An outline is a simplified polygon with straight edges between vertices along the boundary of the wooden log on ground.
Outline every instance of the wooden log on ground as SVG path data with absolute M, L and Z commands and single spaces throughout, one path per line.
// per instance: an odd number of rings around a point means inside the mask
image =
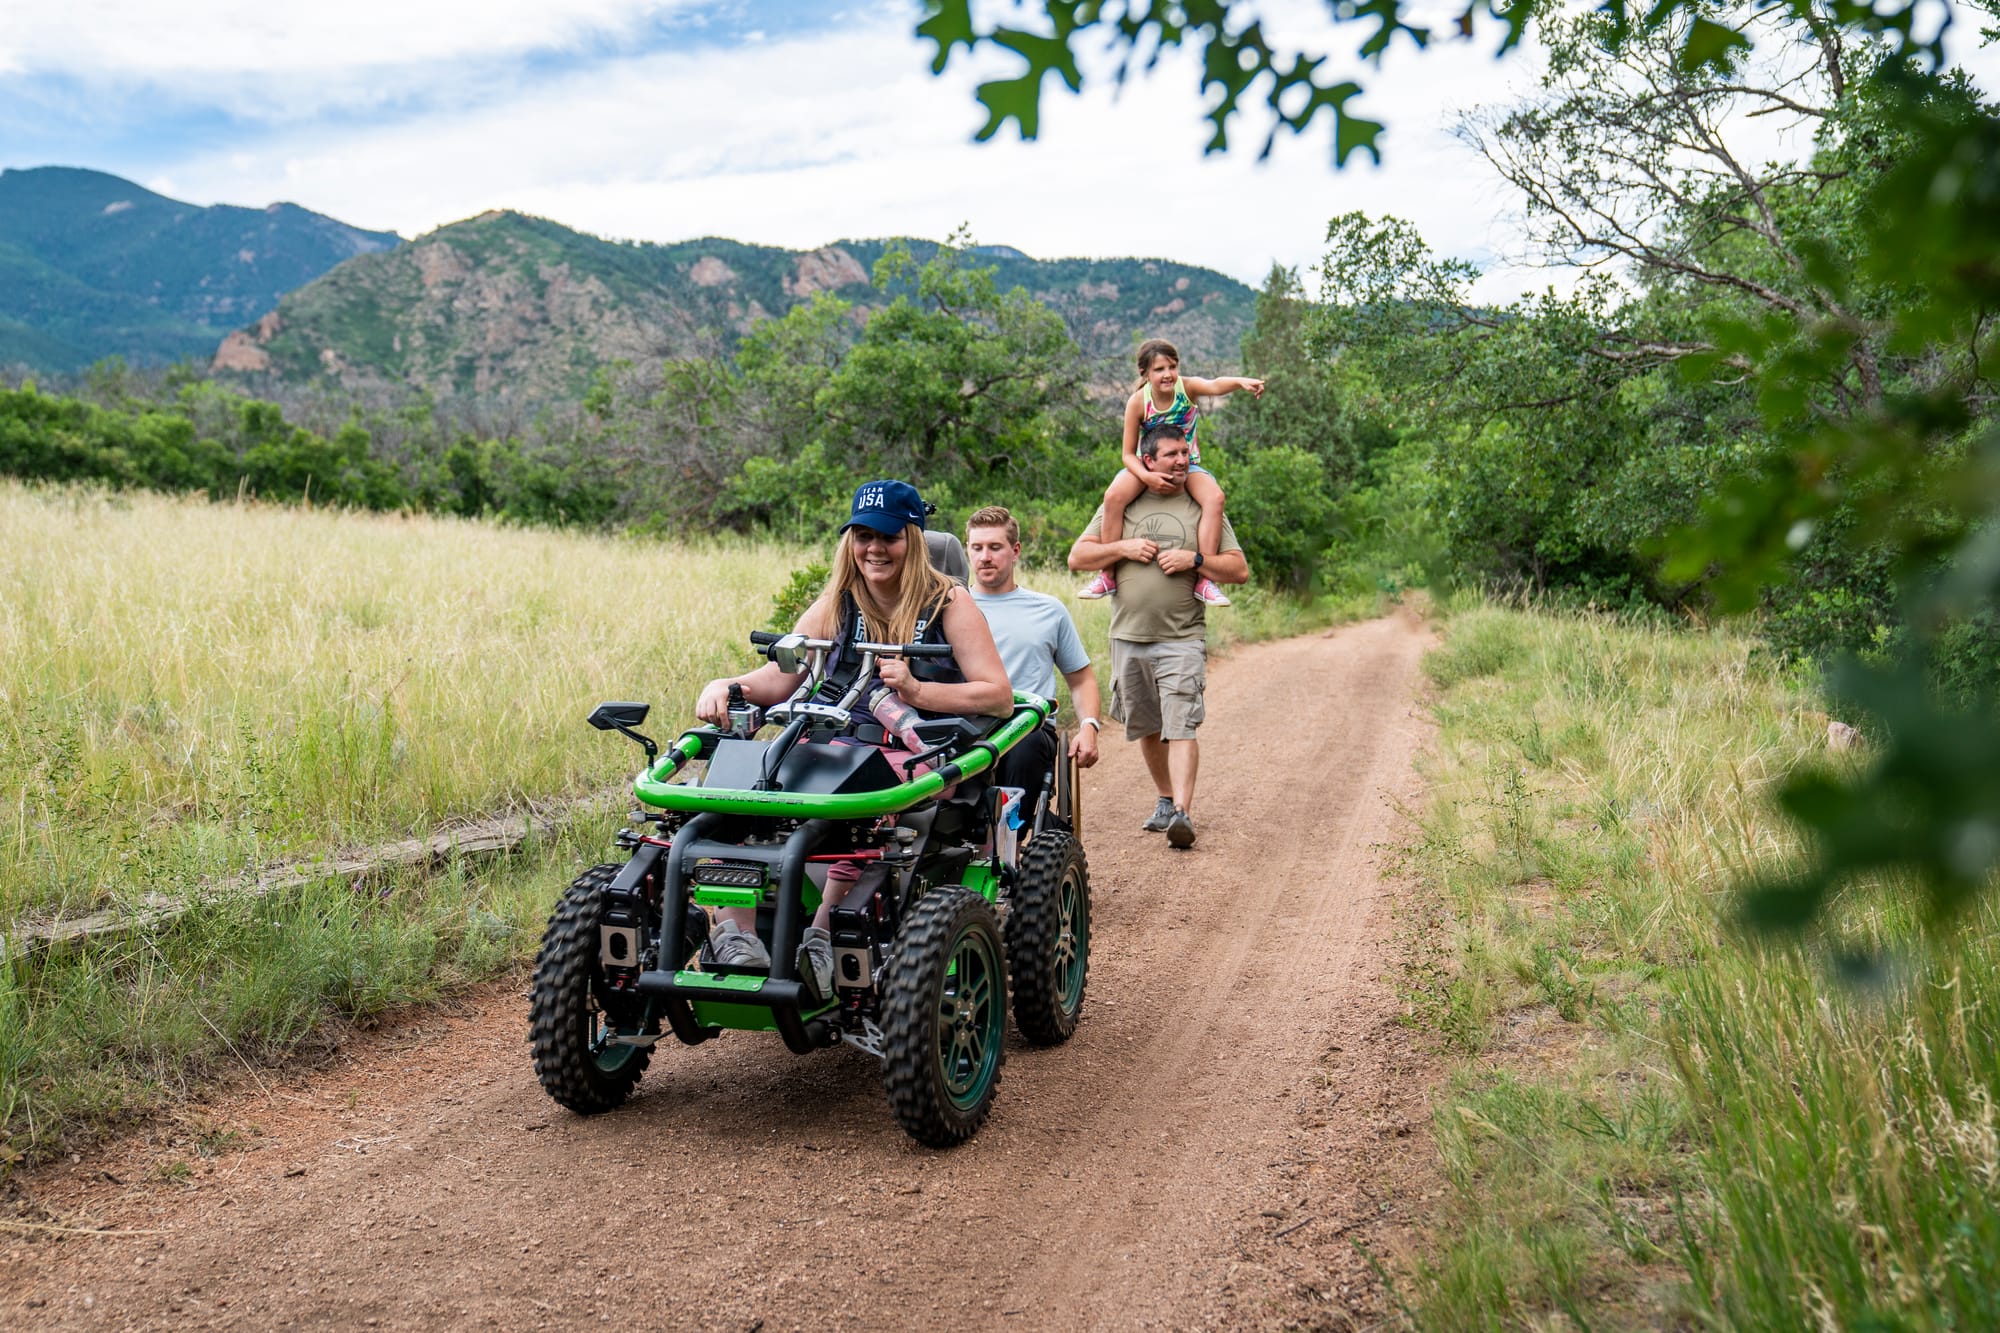
M 106 937 L 157 929 L 201 906 L 232 898 L 256 899 L 332 879 L 343 879 L 359 885 L 386 873 L 433 866 L 456 859 L 477 859 L 510 853 L 532 838 L 547 836 L 577 816 L 610 805 L 612 797 L 626 792 L 622 784 L 574 801 L 540 805 L 512 816 L 450 827 L 425 838 L 383 844 L 334 859 L 289 863 L 199 888 L 184 896 L 147 894 L 127 904 L 57 921 L 20 923 L 0 936 L 0 963 Z

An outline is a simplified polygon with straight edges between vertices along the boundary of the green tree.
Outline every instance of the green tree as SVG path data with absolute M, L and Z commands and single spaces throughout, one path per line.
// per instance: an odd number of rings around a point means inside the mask
M 1019 73 L 979 84 L 975 94 L 989 115 L 977 138 L 988 140 L 1011 120 L 1025 141 L 1038 137 L 1040 97 L 1050 74 L 1076 94 L 1089 79 L 1122 84 L 1135 70 L 1150 72 L 1167 49 L 1185 49 L 1195 54 L 1213 133 L 1207 151 L 1226 151 L 1238 115 L 1260 115 L 1266 123 L 1261 155 L 1268 155 L 1279 133 L 1305 134 L 1324 116 L 1333 123 L 1333 162 L 1343 166 L 1357 150 L 1380 161 L 1384 124 L 1363 117 L 1349 105 L 1364 92 L 1359 82 L 1334 74 L 1328 51 L 1272 41 L 1252 0 L 1041 0 L 1039 6 L 976 8 L 970 0 L 927 0 L 916 33 L 934 45 L 933 73 L 942 73 L 962 47 L 969 57 L 984 47 L 1002 50 L 1022 62 Z M 1942 61 L 1950 8 L 1921 0 L 1776 0 L 1761 10 L 1826 34 L 1854 33 L 1882 38 L 1894 53 Z M 1678 21 L 1675 61 L 1689 70 L 1726 63 L 1754 43 L 1741 27 L 1721 20 L 1710 0 L 1663 0 L 1635 12 L 1624 0 L 1606 0 L 1607 39 L 1615 45 Z M 1336 27 L 1362 29 L 1355 53 L 1367 60 L 1377 60 L 1400 37 L 1421 50 L 1441 34 L 1426 24 L 1411 22 L 1406 0 L 1327 0 L 1328 17 Z M 1503 56 L 1561 9 L 1525 0 L 1468 0 L 1445 32 L 1463 40 L 1497 36 L 1497 52 Z M 1079 52 L 1093 47 L 1110 58 L 1102 72 L 1086 76 Z
M 1308 588 L 1315 580 L 1331 540 L 1335 505 L 1328 493 L 1322 460 L 1314 453 L 1289 444 L 1237 454 L 1230 475 L 1227 503 L 1241 522 L 1233 525 L 1252 569 L 1269 585 L 1296 591 Z
M 878 310 L 866 311 L 824 295 L 751 332 L 736 362 L 763 437 L 721 494 L 721 511 L 737 521 L 815 524 L 862 479 L 896 475 L 913 481 L 944 510 L 1002 495 L 1025 502 L 1086 492 L 1095 470 L 1086 461 L 1088 365 L 1060 316 L 1020 288 L 1000 291 L 989 268 L 966 263 L 970 241 L 960 234 L 919 264 L 905 245 L 892 245 L 877 263 L 872 280 L 878 291 L 898 293 Z
M 1257 298 L 1255 323 L 1243 339 L 1243 365 L 1267 384 L 1262 398 L 1239 397 L 1214 418 L 1217 439 L 1227 447 L 1239 440 L 1261 447 L 1290 447 L 1304 450 L 1321 460 L 1327 484 L 1335 494 L 1351 485 L 1367 458 L 1396 442 L 1378 391 L 1357 368 L 1327 353 L 1324 343 L 1313 336 L 1314 312 L 1295 271 L 1275 264 Z
M 1950 7 L 1911 0 L 1786 0 L 1759 7 L 1665 0 L 1641 13 L 1609 0 L 1595 42 L 1614 55 L 1634 40 L 1664 32 L 1676 71 L 1744 71 L 1767 40 L 1781 47 L 1818 43 L 1833 72 L 1849 39 L 1872 38 L 1883 54 L 1858 84 L 1833 89 L 1836 104 L 1873 100 L 1873 126 L 1899 143 L 1887 157 L 1868 152 L 1867 115 L 1850 118 L 1848 141 L 1873 168 L 1832 192 L 1853 192 L 1847 249 L 1800 236 L 1791 268 L 1813 299 L 1739 270 L 1746 309 L 1702 311 L 1699 346 L 1628 347 L 1637 357 L 1670 356 L 1695 376 L 1727 367 L 1750 384 L 1768 442 L 1679 537 L 1666 577 L 1704 580 L 1725 607 L 1748 608 L 1846 515 L 1886 561 L 1908 636 L 1895 665 L 1837 675 L 1836 694 L 1880 719 L 1889 741 L 1860 778 L 1802 777 L 1787 797 L 1814 849 L 1806 870 L 1761 888 L 1749 901 L 1759 920 L 1804 926 L 1851 877 L 1912 871 L 1941 918 L 2000 877 L 2000 788 L 1991 783 L 1993 738 L 1971 748 L 1953 743 L 1995 716 L 1993 700 L 1966 716 L 1935 692 L 1940 659 L 1970 626 L 1993 622 L 2000 607 L 2000 439 L 1987 387 L 2000 293 L 2000 115 L 1963 82 L 1938 76 Z M 1233 119 L 1261 100 L 1267 139 L 1332 119 L 1335 163 L 1363 150 L 1379 158 L 1382 127 L 1352 110 L 1359 86 L 1326 73 L 1325 52 L 1273 46 L 1248 0 L 1163 0 L 1159 3 L 1047 0 L 1026 10 L 975 10 L 968 0 L 929 0 L 917 32 L 934 43 L 938 72 L 960 51 L 996 46 L 1021 60 L 1020 73 L 979 85 L 988 138 L 1009 121 L 1033 139 L 1045 77 L 1055 73 L 1073 93 L 1083 87 L 1082 44 L 1109 45 L 1118 79 L 1165 47 L 1198 51 L 1216 150 L 1227 149 Z M 1706 192 L 1680 199 L 1658 227 L 1603 226 L 1601 215 L 1575 230 L 1616 242 L 1680 233 L 1690 253 L 1714 258 L 1776 225 L 1778 199 L 1762 216 L 1714 210 Z M 1334 24 L 1362 25 L 1361 55 L 1378 57 L 1399 34 L 1421 48 L 1433 34 L 1408 21 L 1402 0 L 1330 4 Z M 1456 19 L 1464 37 L 1498 26 L 1503 54 L 1556 11 L 1521 0 L 1472 0 Z M 1873 364 L 1881 348 L 1900 354 L 1913 371 L 1899 384 Z M 1573 125 L 1585 138 L 1556 150 L 1590 158 L 1589 126 Z M 1542 199 L 1559 207 L 1564 177 L 1537 177 L 1560 188 Z M 1813 202 L 1813 185 L 1789 193 L 1793 204 Z

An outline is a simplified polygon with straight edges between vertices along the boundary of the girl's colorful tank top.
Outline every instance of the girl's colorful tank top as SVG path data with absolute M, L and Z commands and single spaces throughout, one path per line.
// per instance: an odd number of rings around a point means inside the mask
M 1196 433 L 1199 419 L 1197 410 L 1186 390 L 1184 380 L 1177 376 L 1172 403 L 1165 409 L 1156 409 L 1152 386 L 1149 382 L 1140 391 L 1143 396 L 1143 408 L 1140 429 L 1141 436 L 1158 425 L 1167 424 L 1178 426 L 1183 432 L 1189 446 L 1190 462 L 1197 465 L 1200 461 L 1200 451 Z

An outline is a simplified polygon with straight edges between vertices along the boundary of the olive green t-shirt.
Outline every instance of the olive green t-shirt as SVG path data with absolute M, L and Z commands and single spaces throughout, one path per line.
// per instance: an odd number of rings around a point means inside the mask
M 1193 592 L 1198 575 L 1191 571 L 1171 576 L 1162 572 L 1156 564 L 1124 560 L 1111 569 L 1117 585 L 1109 637 L 1143 643 L 1205 638 L 1205 605 Z M 1149 491 L 1127 506 L 1123 523 L 1124 538 L 1140 537 L 1156 542 L 1161 549 L 1198 550 L 1199 503 L 1185 493 L 1164 497 Z M 1242 550 L 1225 516 L 1219 546 L 1221 553 Z M 1083 535 L 1095 539 L 1102 535 L 1103 511 L 1101 504 Z

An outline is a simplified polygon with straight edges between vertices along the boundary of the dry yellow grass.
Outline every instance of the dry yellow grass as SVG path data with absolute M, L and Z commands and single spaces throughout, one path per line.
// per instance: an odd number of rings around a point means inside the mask
M 525 799 L 583 790 L 634 770 L 637 749 L 581 725 L 592 704 L 613 697 L 653 701 L 656 730 L 670 734 L 684 724 L 699 679 L 749 662 L 745 633 L 765 620 L 772 595 L 804 554 L 748 543 L 678 546 L 430 517 L 371 516 L 160 497 L 26 489 L 0 484 L 0 917 L 73 911 L 333 845 L 420 832 L 442 820 L 503 810 Z

